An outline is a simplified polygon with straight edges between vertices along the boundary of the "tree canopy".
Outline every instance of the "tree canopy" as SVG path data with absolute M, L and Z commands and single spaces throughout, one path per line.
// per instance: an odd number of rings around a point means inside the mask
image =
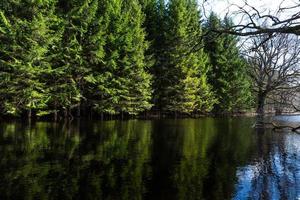
M 240 56 L 236 37 L 223 35 L 217 38 L 212 44 L 210 36 L 201 38 L 199 49 L 193 49 L 199 38 L 212 22 L 203 23 L 197 0 L 150 0 L 146 1 L 132 0 L 51 0 L 39 1 L 19 0 L 11 1 L 5 0 L 0 3 L 0 109 L 1 115 L 26 116 L 61 116 L 69 117 L 73 115 L 89 115 L 93 113 L 101 115 L 137 115 L 150 110 L 158 111 L 170 114 L 185 114 L 205 113 L 218 110 L 218 112 L 231 112 L 240 111 L 248 108 L 250 96 L 249 91 L 249 84 L 245 70 L 245 62 Z M 233 23 L 228 19 L 216 19 L 221 27 Z

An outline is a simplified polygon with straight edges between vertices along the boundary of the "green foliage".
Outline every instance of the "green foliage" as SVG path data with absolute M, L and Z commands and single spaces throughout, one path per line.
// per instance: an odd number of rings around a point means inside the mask
M 90 70 L 84 55 L 85 35 L 88 31 L 88 27 L 96 13 L 97 7 L 97 1 L 92 1 L 88 0 L 78 2 L 80 1 L 72 1 L 64 2 L 69 5 L 65 7 L 61 6 L 62 10 L 58 14 L 60 21 L 60 26 L 56 28 L 60 35 L 60 39 L 52 50 L 52 71 L 51 76 L 47 79 L 49 80 L 48 84 L 50 89 L 51 97 L 50 107 L 52 111 L 56 113 L 59 111 L 70 112 L 71 109 L 79 106 L 82 99 L 84 99 L 83 93 L 84 81 L 85 76 L 87 76 Z M 59 2 L 62 4 L 63 1 Z
M 241 56 L 237 45 L 238 41 L 237 37 L 232 35 L 219 35 L 213 32 L 209 32 L 209 34 L 205 40 L 205 50 L 209 55 L 212 68 L 208 73 L 209 75 L 209 83 L 213 86 L 218 102 L 214 107 L 214 111 L 218 113 L 223 112 L 231 112 L 240 111 L 248 108 L 251 106 L 252 100 L 250 88 L 251 87 L 250 80 L 246 72 L 247 65 L 245 60 Z M 205 26 L 207 32 L 218 28 L 222 26 L 232 26 L 231 19 L 225 18 L 223 22 L 213 13 L 209 17 L 209 19 Z
M 123 1 L 118 0 L 114 1 L 104 1 L 101 13 L 103 18 L 101 23 L 103 27 L 101 32 L 105 32 L 105 40 L 100 50 L 104 49 L 105 53 L 100 52 L 101 60 L 95 67 L 92 74 L 84 79 L 93 86 L 92 92 L 94 101 L 93 104 L 97 111 L 106 113 L 115 114 L 123 113 L 136 114 L 140 112 L 151 108 L 150 100 L 151 98 L 151 78 L 150 74 L 146 72 L 147 64 L 145 57 L 145 51 L 149 45 L 145 39 L 145 32 L 142 26 L 144 18 L 141 8 L 137 1 Z
M 0 36 L 0 63 L 0 77 L 1 107 L 3 112 L 9 114 L 17 115 L 26 110 L 29 111 L 29 116 L 32 111 L 40 111 L 46 108 L 50 98 L 44 77 L 47 74 L 51 72 L 51 64 L 48 59 L 48 51 L 55 40 L 55 36 L 51 31 L 51 26 L 55 17 L 53 13 L 53 9 L 54 1 L 49 0 L 39 4 L 35 4 L 29 1 L 15 1 L 9 4 L 11 7 L 5 12 L 1 12 L 1 27 L 2 33 Z M 38 9 L 41 12 L 33 12 Z M 27 7 L 29 9 L 23 9 Z
M 1 187 L 0 199 L 75 199 L 79 197 L 82 199 L 114 199 L 117 195 L 121 199 L 142 199 L 143 195 L 147 192 L 143 184 L 145 179 L 151 175 L 151 170 L 149 166 L 149 161 L 151 158 L 151 122 L 143 122 L 132 120 L 125 123 L 120 121 L 110 121 L 102 123 L 89 123 L 83 133 L 79 128 L 79 124 L 75 125 L 65 126 L 60 123 L 53 124 L 44 122 L 40 122 L 29 125 L 16 124 L 1 124 L 0 129 L 1 132 L 0 141 L 11 141 L 5 145 L 1 152 L 6 159 L 0 163 L 0 167 L 6 169 L 5 173 L 1 173 L 1 181 L 6 185 L 5 189 Z M 82 193 L 82 183 L 87 190 Z M 14 161 L 14 168 L 7 167 Z M 95 167 L 95 163 L 102 168 Z M 22 156 L 20 156 L 18 152 L 22 152 Z M 105 191 L 112 191 L 109 194 Z M 82 147 L 86 147 L 83 151 Z M 46 156 L 49 160 L 45 160 Z
M 202 48 L 194 49 L 196 40 L 201 48 L 203 42 L 199 38 L 202 34 L 201 19 L 196 0 L 170 0 L 167 5 L 164 0 L 41 0 L 5 0 L 0 3 L 0 113 L 17 116 L 23 114 L 40 116 L 52 114 L 62 114 L 67 115 L 82 110 L 108 114 L 128 114 L 135 115 L 152 108 L 174 113 L 210 112 L 214 106 L 223 111 L 239 110 L 248 107 L 250 101 L 249 82 L 245 74 L 245 63 L 239 54 L 237 47 L 237 38 L 230 36 L 223 36 L 205 43 L 207 54 Z M 230 25 L 230 20 L 226 19 L 223 24 L 216 18 L 212 18 L 207 24 L 207 29 L 217 26 Z M 219 103 L 216 104 L 215 93 Z M 216 36 L 212 33 L 211 38 Z
M 160 63 L 158 76 L 160 88 L 158 89 L 159 95 L 158 99 L 160 107 L 168 111 L 183 113 L 190 113 L 196 111 L 209 111 L 211 107 L 214 103 L 214 99 L 209 86 L 206 80 L 206 74 L 209 68 L 207 55 L 201 49 L 195 52 L 191 51 L 195 41 L 201 33 L 200 20 L 200 15 L 196 5 L 196 1 L 178 0 L 170 0 L 168 8 L 168 13 L 166 18 L 167 22 L 167 26 L 165 34 L 165 43 L 164 52 L 160 55 L 165 59 Z

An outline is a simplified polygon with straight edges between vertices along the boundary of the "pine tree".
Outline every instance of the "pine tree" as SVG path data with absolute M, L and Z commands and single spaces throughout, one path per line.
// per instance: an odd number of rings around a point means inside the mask
M 253 99 L 251 91 L 251 87 L 250 78 L 247 73 L 247 64 L 246 59 L 242 58 L 238 47 L 238 39 L 236 36 L 227 34 L 228 35 L 224 35 L 224 46 L 226 50 L 224 53 L 227 60 L 228 70 L 225 78 L 229 83 L 228 91 L 227 96 L 224 96 L 229 100 L 225 100 L 226 104 L 224 104 L 226 109 L 231 112 L 244 110 L 252 107 Z M 233 26 L 233 22 L 228 18 L 223 19 L 223 26 L 226 28 Z
M 209 72 L 209 83 L 213 86 L 213 90 L 215 91 L 218 102 L 214 108 L 214 112 L 218 113 L 238 111 L 247 108 L 251 105 L 251 97 L 249 77 L 247 77 L 246 68 L 246 62 L 241 58 L 239 50 L 237 46 L 238 40 L 235 36 L 229 35 L 219 35 L 216 33 L 210 32 L 205 41 L 205 47 L 206 51 L 209 55 L 210 59 L 210 64 L 213 66 Z M 227 26 L 231 26 L 232 22 L 227 18 L 225 18 L 223 23 L 213 12 L 209 17 L 206 27 L 207 31 L 213 30 L 221 27 Z
M 19 115 L 27 113 L 30 118 L 33 113 L 39 116 L 53 114 L 56 119 L 60 113 L 67 116 L 76 111 L 79 115 L 81 110 L 92 111 L 109 114 L 138 114 L 151 108 L 154 103 L 154 108 L 168 112 L 177 113 L 208 112 L 216 102 L 212 90 L 216 94 L 218 102 L 214 107 L 216 112 L 230 112 L 247 108 L 251 102 L 250 85 L 245 71 L 246 67 L 237 47 L 238 40 L 235 36 L 225 35 L 218 37 L 212 32 L 205 40 L 205 53 L 202 48 L 195 50 L 195 42 L 202 36 L 201 19 L 196 0 L 42 0 L 5 0 L 0 2 L 0 112 L 4 114 Z M 232 26 L 231 22 L 228 18 L 221 22 L 213 13 L 206 25 L 207 31 L 221 26 Z
M 88 72 L 84 78 L 84 85 L 83 96 L 86 101 L 85 105 L 85 109 L 87 109 L 91 112 L 92 110 L 96 110 L 102 112 L 103 114 L 104 108 L 102 105 L 102 101 L 104 97 L 104 91 L 108 91 L 107 85 L 108 77 L 112 75 L 109 71 L 106 71 L 104 65 L 103 67 L 105 54 L 104 46 L 106 42 L 107 36 L 108 21 L 105 21 L 105 4 L 95 0 L 95 3 L 93 7 L 97 5 L 97 9 L 93 13 L 93 18 L 90 22 L 86 34 L 84 35 L 85 39 L 83 45 L 83 54 L 88 70 Z
M 101 98 L 95 105 L 98 111 L 111 114 L 120 114 L 124 113 L 133 114 L 137 114 L 142 111 L 149 109 L 151 106 L 150 102 L 151 96 L 151 76 L 146 72 L 147 64 L 145 57 L 145 51 L 148 46 L 148 44 L 145 39 L 145 32 L 142 26 L 144 17 L 141 11 L 141 7 L 137 0 L 129 1 L 114 0 L 114 1 L 104 1 L 103 22 L 107 30 L 105 44 L 103 47 L 106 53 L 103 59 L 102 72 L 97 79 L 101 84 L 98 88 L 101 94 Z
M 167 27 L 167 21 L 166 19 L 167 15 L 167 11 L 166 6 L 164 0 L 140 0 L 145 16 L 144 28 L 145 28 L 147 34 L 146 37 L 147 41 L 151 44 L 146 52 L 147 56 L 150 60 L 151 67 L 149 70 L 153 77 L 153 85 L 152 83 L 153 91 L 152 101 L 154 104 L 153 110 L 161 109 L 164 105 L 161 105 L 159 100 L 160 94 L 162 88 L 161 77 L 161 73 L 163 73 L 161 66 L 165 59 L 166 45 L 166 41 L 165 34 Z
M 57 38 L 52 31 L 52 27 L 55 22 L 54 10 L 56 1 L 52 0 L 39 2 L 31 1 L 21 1 L 6 2 L 5 6 L 6 10 L 0 12 L 1 23 L 0 26 L 1 33 L 0 38 L 0 52 L 1 56 L 0 75 L 1 108 L 3 113 L 15 115 L 23 114 L 26 110 L 30 118 L 33 111 L 40 115 L 47 113 L 47 104 L 50 98 L 44 76 L 49 73 L 51 67 L 48 58 L 48 50 Z
M 85 89 L 88 85 L 87 81 L 91 73 L 92 69 L 91 64 L 97 60 L 97 53 L 95 47 L 96 43 L 98 44 L 97 39 L 93 39 L 93 34 L 97 35 L 93 29 L 95 25 L 96 15 L 98 8 L 98 1 L 94 0 L 76 1 L 77 0 L 67 1 L 61 0 L 58 5 L 60 18 L 64 19 L 61 25 L 61 39 L 57 44 L 56 48 L 53 51 L 54 56 L 52 61 L 53 65 L 53 70 L 48 84 L 51 85 L 51 104 L 56 116 L 59 111 L 64 111 L 65 116 L 69 115 L 75 107 L 80 111 L 81 103 L 87 99 Z
M 212 94 L 206 80 L 206 75 L 208 68 L 207 56 L 202 49 L 195 52 L 191 51 L 193 43 L 197 37 L 201 34 L 200 19 L 200 15 L 197 9 L 196 1 L 178 0 L 169 1 L 166 35 L 166 47 L 163 55 L 165 59 L 162 63 L 159 74 L 160 93 L 159 99 L 160 107 L 167 111 L 183 113 L 190 113 L 196 111 L 208 111 L 214 102 Z

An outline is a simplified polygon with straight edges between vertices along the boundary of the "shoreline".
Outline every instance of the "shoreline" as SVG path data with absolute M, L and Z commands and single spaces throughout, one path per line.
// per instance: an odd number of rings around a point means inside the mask
M 34 116 L 29 118 L 25 115 L 19 116 L 0 116 L 0 121 L 17 121 L 21 120 L 26 121 L 39 121 L 58 122 L 69 121 L 84 120 L 82 121 L 91 120 L 103 121 L 118 120 L 131 120 L 135 119 L 142 120 L 148 120 L 171 119 L 198 119 L 208 117 L 217 118 L 240 117 L 253 117 L 257 116 L 257 112 L 245 112 L 227 113 L 223 113 L 215 114 L 217 113 L 195 114 L 179 114 L 175 115 L 174 113 L 166 113 L 148 112 L 138 115 L 110 115 L 106 115 L 108 114 L 102 115 L 98 114 L 90 115 L 75 116 L 69 117 L 60 116 L 56 119 L 52 116 L 46 116 L 40 117 Z M 300 115 L 300 112 L 296 113 L 295 112 L 289 113 L 284 113 L 277 115 L 273 112 L 268 112 L 263 115 L 267 117 L 272 116 L 295 116 Z

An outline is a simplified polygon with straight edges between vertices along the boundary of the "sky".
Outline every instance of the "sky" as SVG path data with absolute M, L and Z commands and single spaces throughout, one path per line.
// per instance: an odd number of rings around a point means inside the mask
M 210 12 L 213 11 L 222 18 L 223 18 L 228 14 L 236 25 L 241 24 L 248 24 L 249 21 L 247 17 L 242 17 L 243 15 L 238 13 L 239 9 L 239 6 L 242 7 L 244 6 L 246 2 L 251 6 L 258 10 L 260 13 L 267 14 L 275 15 L 281 19 L 287 19 L 292 15 L 299 12 L 299 7 L 296 9 L 290 9 L 282 13 L 278 13 L 278 8 L 283 7 L 289 7 L 294 6 L 300 4 L 299 0 L 206 0 L 204 4 L 199 3 L 200 7 L 202 4 L 202 15 L 204 20 L 208 17 Z M 247 37 L 242 37 L 240 41 L 240 45 L 246 49 L 247 49 L 248 45 L 247 41 Z M 248 7 L 247 11 L 253 12 L 253 9 L 250 7 Z M 270 19 L 268 25 L 274 24 Z M 202 2 L 204 0 L 198 0 Z M 300 21 L 296 21 L 299 23 L 300 25 Z M 273 26 L 273 28 L 275 27 L 277 26 Z M 260 24 L 262 23 L 257 23 Z
M 238 6 L 244 6 L 246 1 L 250 6 L 256 7 L 254 8 L 258 10 L 258 11 L 262 13 L 269 14 L 269 13 L 277 16 L 281 19 L 288 17 L 297 12 L 299 12 L 299 10 L 295 9 L 291 9 L 279 15 L 277 13 L 279 7 L 287 7 L 299 4 L 299 0 L 245 0 L 205 0 L 207 1 L 203 4 L 205 9 L 202 14 L 207 15 L 208 15 L 210 11 L 213 11 L 223 18 L 226 14 L 227 13 L 231 13 L 230 15 L 233 19 L 235 23 L 239 23 L 241 20 L 241 16 L 243 15 L 235 13 L 239 10 Z

